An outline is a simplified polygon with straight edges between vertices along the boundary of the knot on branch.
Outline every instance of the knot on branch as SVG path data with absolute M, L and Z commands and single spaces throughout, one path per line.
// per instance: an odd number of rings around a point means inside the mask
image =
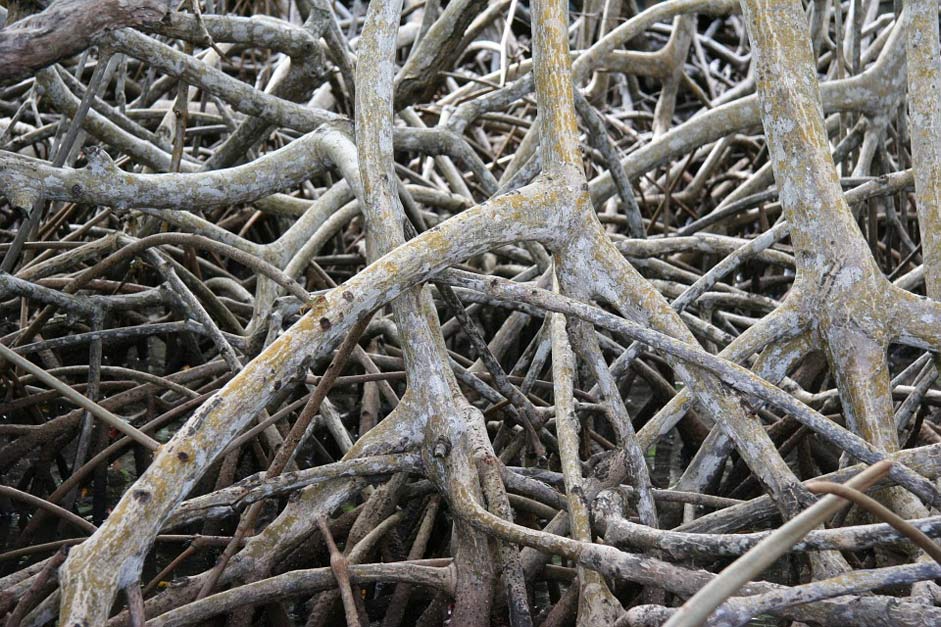
M 435 441 L 432 450 L 432 456 L 437 459 L 444 459 L 449 455 L 452 448 L 452 444 L 449 438 L 444 435 L 440 435 Z
M 83 154 L 87 163 L 86 169 L 93 174 L 98 175 L 103 175 L 117 171 L 117 167 L 111 157 L 103 147 L 99 146 L 88 146 L 83 149 Z

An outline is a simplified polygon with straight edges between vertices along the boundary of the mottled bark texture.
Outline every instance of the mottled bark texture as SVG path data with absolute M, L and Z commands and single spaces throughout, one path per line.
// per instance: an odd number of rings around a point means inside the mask
M 0 30 L 0 58 L 4 59 L 0 67 L 0 81 L 23 78 L 36 71 L 82 51 L 95 44 L 98 37 L 110 30 L 137 26 L 160 21 L 173 7 L 165 0 L 56 0 L 41 12 L 8 24 Z
M 644 9 L 619 0 L 288 2 L 60 2 L 44 7 L 16 2 L 0 35 L 0 369 L 0 507 L 22 515 L 0 545 L 0 618 L 13 625 L 187 625 L 222 619 L 236 625 L 742 625 L 759 616 L 819 625 L 938 625 L 941 433 L 936 367 L 941 334 L 941 67 L 937 3 L 913 0 L 892 14 L 876 2 L 669 0 Z

